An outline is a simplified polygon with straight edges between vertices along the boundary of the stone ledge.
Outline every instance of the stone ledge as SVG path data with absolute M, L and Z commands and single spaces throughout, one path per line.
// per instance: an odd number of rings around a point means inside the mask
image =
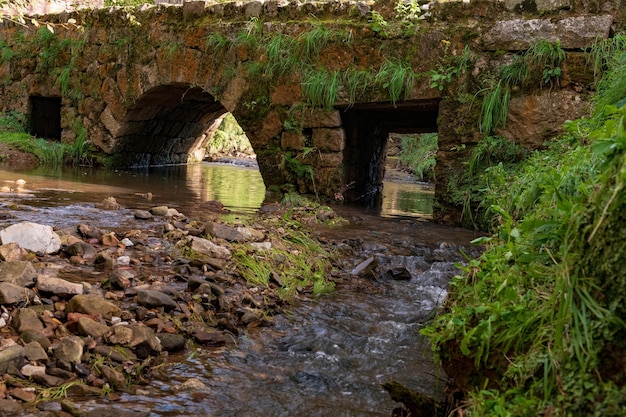
M 586 16 L 570 17 L 555 21 L 548 19 L 520 19 L 501 21 L 495 24 L 484 36 L 484 43 L 485 49 L 490 51 L 503 50 L 525 50 L 538 41 L 543 40 L 553 42 L 560 41 L 562 49 L 579 49 L 591 47 L 598 37 L 607 38 L 613 22 L 613 16 L 609 15 L 600 16 Z

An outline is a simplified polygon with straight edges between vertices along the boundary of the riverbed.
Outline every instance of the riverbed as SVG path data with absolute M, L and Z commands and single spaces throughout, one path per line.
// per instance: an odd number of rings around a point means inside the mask
M 418 185 L 426 191 L 418 195 L 395 182 L 393 186 L 384 186 L 396 196 L 403 195 L 411 204 L 398 203 L 398 198 L 384 198 L 382 211 L 370 212 L 343 206 L 332 207 L 350 221 L 346 226 L 316 229 L 316 234 L 344 254 L 340 274 L 344 277 L 334 294 L 317 297 L 298 297 L 287 313 L 274 317 L 272 326 L 251 329 L 238 337 L 236 346 L 217 350 L 192 349 L 159 369 L 150 385 L 139 391 L 92 400 L 78 398 L 79 407 L 92 415 L 207 416 L 389 416 L 396 405 L 380 385 L 391 379 L 431 396 L 440 396 L 445 386 L 445 377 L 434 364 L 427 341 L 418 332 L 445 298 L 448 279 L 456 273 L 455 263 L 464 261 L 462 251 L 471 255 L 475 250 L 469 244 L 476 234 L 466 230 L 435 225 L 429 221 L 428 204 L 429 187 Z M 254 215 L 265 199 L 265 190 L 257 169 L 234 166 L 199 164 L 195 166 L 112 172 L 82 169 L 47 172 L 43 170 L 26 172 L 0 171 L 3 183 L 1 228 L 24 219 L 63 228 L 85 222 L 107 228 L 136 228 L 130 210 L 160 205 L 174 207 L 191 218 L 202 218 L 211 215 L 199 207 L 202 201 L 220 200 L 228 211 L 221 215 L 234 218 Z M 373 258 L 378 265 L 372 274 L 351 274 L 359 264 Z M 102 210 L 100 205 L 106 197 L 113 197 L 121 206 L 121 210 Z M 195 379 L 205 388 L 199 390 L 178 390 L 179 385 Z M 386 272 L 406 270 L 410 277 L 395 279 Z

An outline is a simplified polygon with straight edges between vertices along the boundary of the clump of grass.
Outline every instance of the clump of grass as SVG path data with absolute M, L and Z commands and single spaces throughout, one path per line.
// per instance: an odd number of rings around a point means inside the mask
M 302 92 L 310 107 L 318 107 L 330 109 L 335 105 L 339 90 L 340 75 L 339 71 L 330 72 L 326 69 L 321 69 L 313 69 L 306 72 L 301 83 Z
M 333 281 L 328 278 L 332 270 L 333 254 L 329 252 L 302 230 L 298 222 L 285 219 L 282 223 L 284 232 L 279 237 L 283 247 L 279 248 L 274 246 L 270 249 L 262 251 L 254 251 L 247 245 L 242 245 L 234 254 L 235 261 L 237 270 L 249 284 L 263 287 L 274 286 L 281 297 L 288 298 L 294 295 L 299 291 L 309 291 L 316 295 L 332 292 L 335 285 Z
M 385 60 L 375 76 L 375 82 L 382 88 L 387 90 L 391 101 L 394 106 L 401 99 L 406 99 L 410 95 L 416 80 L 421 76 L 414 72 L 411 66 L 407 62 L 399 61 Z

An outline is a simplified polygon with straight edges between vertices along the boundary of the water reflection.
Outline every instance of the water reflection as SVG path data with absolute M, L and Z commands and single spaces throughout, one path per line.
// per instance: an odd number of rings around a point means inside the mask
M 381 215 L 385 217 L 408 216 L 432 219 L 434 195 L 434 186 L 423 183 L 410 183 L 404 182 L 384 181 L 383 186 L 383 198 L 382 202 Z

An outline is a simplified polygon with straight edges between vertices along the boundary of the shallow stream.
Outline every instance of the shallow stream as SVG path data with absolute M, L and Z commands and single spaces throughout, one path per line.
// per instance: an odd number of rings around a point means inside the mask
M 81 401 L 80 408 L 99 416 L 148 415 L 153 416 L 390 416 L 396 404 L 381 387 L 381 383 L 394 380 L 418 391 L 437 396 L 444 388 L 444 376 L 434 365 L 427 343 L 419 333 L 420 328 L 444 299 L 448 280 L 456 271 L 454 263 L 463 260 L 459 247 L 472 254 L 469 241 L 476 236 L 470 231 L 434 225 L 428 221 L 432 203 L 432 189 L 395 182 L 385 186 L 386 194 L 381 213 L 371 213 L 340 206 L 333 208 L 351 221 L 349 226 L 330 229 L 319 229 L 315 232 L 347 254 L 343 262 L 344 271 L 349 272 L 365 259 L 373 258 L 379 263 L 374 276 L 362 278 L 349 278 L 330 296 L 298 299 L 288 313 L 274 318 L 273 326 L 251 329 L 238 338 L 235 348 L 196 351 L 159 370 L 162 377 L 138 393 Z M 232 212 L 229 216 L 248 216 L 262 204 L 266 192 L 257 170 L 233 166 L 200 164 L 195 166 L 162 168 L 148 171 L 112 172 L 79 170 L 19 172 L 1 171 L 0 227 L 26 220 L 61 227 L 75 226 L 81 223 L 95 224 L 103 228 L 128 229 L 137 227 L 130 210 L 162 205 L 176 208 L 191 218 L 200 220 L 208 214 L 198 206 L 201 201 L 220 200 Z M 98 204 L 111 195 L 126 209 L 101 211 Z M 410 280 L 385 279 L 385 272 L 400 269 L 410 272 Z M 178 385 L 193 379 L 200 382 L 209 389 L 179 390 Z

